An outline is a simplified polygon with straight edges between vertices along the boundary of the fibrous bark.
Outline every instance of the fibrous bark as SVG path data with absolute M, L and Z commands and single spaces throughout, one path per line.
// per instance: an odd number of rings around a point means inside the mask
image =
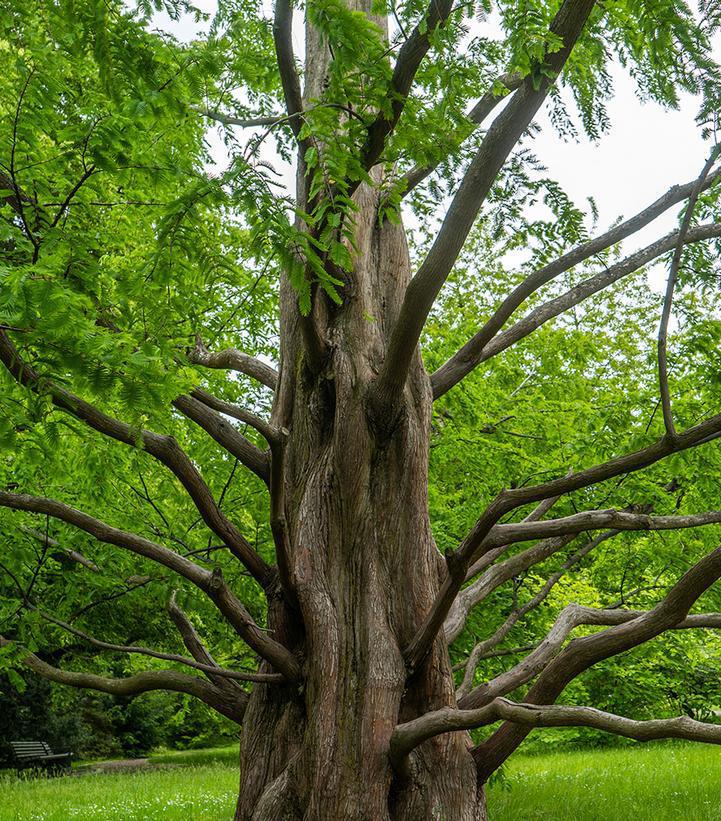
M 273 423 L 286 430 L 284 492 L 288 533 L 290 578 L 303 628 L 304 688 L 301 694 L 256 685 L 246 715 L 242 742 L 241 783 L 237 819 L 421 819 L 444 818 L 474 821 L 483 817 L 483 804 L 465 734 L 444 735 L 420 748 L 402 774 L 392 771 L 387 753 L 390 737 L 397 723 L 456 702 L 446 642 L 440 636 L 417 674 L 409 682 L 402 652 L 436 596 L 446 567 L 432 539 L 427 510 L 427 461 L 432 397 L 428 377 L 417 354 L 402 398 L 402 410 L 391 432 L 366 399 L 383 357 L 411 270 L 403 227 L 377 221 L 378 191 L 364 185 L 357 190 L 356 238 L 358 250 L 345 305 L 327 322 L 327 342 L 331 353 L 321 373 L 312 373 L 305 358 L 293 294 L 287 293 L 282 329 L 282 367 Z M 298 618 L 286 603 L 276 616 L 279 629 Z M 403 588 L 403 600 L 389 593 Z

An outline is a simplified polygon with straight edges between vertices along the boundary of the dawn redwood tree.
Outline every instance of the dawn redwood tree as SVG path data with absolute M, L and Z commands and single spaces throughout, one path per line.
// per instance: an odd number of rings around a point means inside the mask
M 525 213 L 541 195 L 525 145 L 543 105 L 552 104 L 560 131 L 569 133 L 559 85 L 574 96 L 584 128 L 595 138 L 605 129 L 610 64 L 615 58 L 637 78 L 642 94 L 673 106 L 679 90 L 703 92 L 701 119 L 713 137 L 719 75 L 708 45 L 718 20 L 704 4 L 700 20 L 681 4 L 577 1 L 467 4 L 435 0 L 428 5 L 307 0 L 303 59 L 294 49 L 302 11 L 277 0 L 271 21 L 254 3 L 222 3 L 206 38 L 185 45 L 153 30 L 152 8 L 92 1 L 2 5 L 2 315 L 0 359 L 3 365 L 3 569 L 16 600 L 0 639 L 4 659 L 59 683 L 125 695 L 166 689 L 194 696 L 242 727 L 238 819 L 484 819 L 484 784 L 534 727 L 582 725 L 637 739 L 676 737 L 721 743 L 721 728 L 683 717 L 642 722 L 586 707 L 554 704 L 568 684 L 590 667 L 674 629 L 721 627 L 721 614 L 689 611 L 721 575 L 721 547 L 692 563 L 651 610 L 565 606 L 545 638 L 491 680 L 477 680 L 476 668 L 581 559 L 623 530 L 673 530 L 721 523 L 721 511 L 657 514 L 641 499 L 624 509 L 591 506 L 613 483 L 721 436 L 721 412 L 681 426 L 668 383 L 667 332 L 686 248 L 700 265 L 714 256 L 696 251 L 721 236 L 714 192 L 721 173 L 714 148 L 698 178 L 672 187 L 641 212 L 593 236 L 586 235 L 557 188 L 546 199 L 556 222 L 535 221 Z M 558 471 L 544 482 L 496 488 L 496 496 L 478 501 L 477 522 L 445 555 L 436 548 L 428 512 L 429 437 L 435 400 L 544 325 L 664 256 L 670 273 L 658 333 L 658 417 L 633 433 L 637 446 L 604 461 Z M 463 346 L 431 374 L 424 366 L 419 343 L 431 311 L 479 220 L 512 245 L 536 249 L 527 270 Z M 97 597 L 112 603 L 105 572 L 148 594 L 150 614 L 163 601 L 187 654 L 92 636 L 78 622 Z M 473 651 L 457 690 L 448 649 L 493 590 L 562 551 L 580 534 L 586 534 L 533 598 L 516 606 Z M 156 660 L 121 679 L 53 666 L 21 629 L 22 615 L 96 647 Z M 248 649 L 241 663 L 220 664 L 174 592 L 205 603 Z M 270 543 L 243 530 L 254 521 L 236 499 L 227 501 L 229 464 L 246 468 L 266 494 Z M 625 256 L 617 250 L 662 214 L 682 207 L 679 229 Z M 95 585 L 81 610 L 65 620 L 47 611 L 56 587 L 71 599 L 86 577 Z M 205 120 L 223 123 L 227 163 L 215 170 L 202 137 Z M 401 210 L 412 199 L 429 237 L 411 255 Z M 268 157 L 268 138 L 297 171 L 295 192 L 285 191 Z M 14 540 L 22 535 L 38 543 L 37 564 L 11 563 Z M 158 518 L 142 517 L 118 489 L 118 476 L 125 476 Z M 64 586 L 50 559 L 81 569 L 83 580 Z M 468 729 L 501 725 L 474 747 Z M 569 497 L 575 512 L 553 518 L 551 508 Z M 122 634 L 118 608 L 106 627 Z M 59 523 L 64 542 L 50 535 L 50 522 Z M 156 623 L 158 643 L 174 642 Z M 433 206 L 443 220 L 431 231 Z

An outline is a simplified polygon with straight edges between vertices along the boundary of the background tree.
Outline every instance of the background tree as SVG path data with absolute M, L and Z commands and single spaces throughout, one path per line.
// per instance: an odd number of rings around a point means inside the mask
M 536 725 L 593 727 L 632 738 L 680 737 L 719 742 L 721 729 L 688 716 L 644 721 L 556 701 L 566 689 L 583 695 L 586 671 L 669 631 L 719 627 L 711 589 L 721 572 L 721 552 L 701 537 L 666 542 L 668 561 L 652 579 L 628 561 L 629 549 L 655 553 L 648 531 L 678 531 L 721 523 L 712 481 L 688 483 L 703 457 L 714 468 L 721 421 L 715 387 L 703 373 L 718 330 L 692 292 L 713 279 L 718 237 L 716 150 L 698 178 L 674 186 L 640 213 L 599 232 L 542 171 L 527 147 L 538 111 L 549 102 L 562 135 L 573 132 L 563 104 L 570 94 L 585 132 L 597 137 L 608 125 L 609 65 L 616 59 L 637 79 L 641 93 L 672 106 L 681 90 L 702 92 L 700 119 L 712 139 L 719 83 L 709 44 L 718 17 L 706 6 L 701 19 L 673 2 L 595 4 L 593 0 L 495 5 L 307 3 L 304 68 L 293 53 L 291 4 L 278 0 L 271 20 L 253 3 L 222 3 L 205 39 L 185 45 L 151 29 L 153 7 L 90 2 L 3 7 L 2 235 L 3 509 L 5 625 L 0 647 L 7 670 L 27 669 L 56 682 L 122 696 L 163 689 L 193 696 L 242 727 L 239 818 L 482 818 L 484 784 Z M 46 653 L 53 639 L 128 656 L 124 677 L 51 664 Z M 670 273 L 653 354 L 657 307 L 642 286 L 644 268 L 667 256 Z M 684 210 L 678 230 L 628 254 L 635 235 L 665 212 Z M 683 299 L 683 347 L 669 386 L 668 333 L 677 290 Z M 295 158 L 297 185 L 292 195 L 267 159 L 271 139 L 281 158 Z M 559 591 L 596 555 L 604 559 L 582 597 Z M 221 122 L 226 161 L 214 167 L 203 134 L 207 120 Z M 428 228 L 411 254 L 400 212 L 408 202 Z M 474 746 L 465 730 L 502 725 Z M 622 570 L 612 601 L 587 601 L 612 586 Z M 428 215 L 434 205 L 445 216 L 436 231 Z M 418 346 L 425 329 L 428 339 L 425 365 Z M 461 649 L 472 651 L 453 680 Z

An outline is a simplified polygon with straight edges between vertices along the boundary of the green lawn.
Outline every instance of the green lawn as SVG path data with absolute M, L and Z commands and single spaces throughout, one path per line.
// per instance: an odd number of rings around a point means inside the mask
M 698 745 L 637 746 L 631 748 L 516 757 L 509 764 L 505 784 L 496 784 L 490 789 L 489 806 L 492 821 L 524 821 L 530 818 L 563 821 L 718 821 L 721 817 L 721 749 Z M 167 819 L 173 821 L 228 821 L 232 816 L 237 786 L 237 750 L 232 747 L 209 751 L 194 751 L 151 756 L 162 767 L 142 772 L 87 775 L 81 777 L 23 780 L 10 775 L 0 775 L 0 821 L 69 821 L 73 819 L 92 821 Z
M 529 819 L 544 819 L 548 821 L 717 821 L 721 818 L 721 748 L 704 745 L 657 744 L 647 746 L 641 745 L 620 749 L 562 753 L 539 756 L 519 756 L 509 761 L 507 790 L 499 785 L 490 790 L 489 807 L 492 821 L 525 821 Z

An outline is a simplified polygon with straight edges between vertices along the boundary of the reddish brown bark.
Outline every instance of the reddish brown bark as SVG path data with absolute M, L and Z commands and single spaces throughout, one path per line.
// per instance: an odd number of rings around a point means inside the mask
M 456 702 L 446 642 L 439 636 L 422 668 L 409 682 L 402 654 L 437 594 L 446 567 L 431 534 L 427 509 L 428 440 L 432 399 L 429 380 L 417 353 L 396 420 L 381 419 L 372 412 L 366 397 L 378 371 L 411 272 L 403 227 L 377 221 L 378 192 L 363 185 L 357 192 L 356 239 L 359 249 L 342 308 L 317 305 L 314 318 L 322 325 L 330 353 L 320 374 L 308 367 L 294 294 L 287 288 L 283 298 L 281 375 L 273 422 L 287 431 L 284 484 L 289 574 L 298 613 L 288 603 L 276 606 L 271 627 L 289 637 L 288 624 L 303 626 L 295 639 L 304 659 L 304 689 L 257 686 L 251 696 L 242 733 L 241 782 L 237 819 L 447 819 L 477 821 L 485 814 L 466 734 L 444 735 L 420 747 L 404 774 L 393 773 L 388 756 L 389 737 L 397 723 Z

